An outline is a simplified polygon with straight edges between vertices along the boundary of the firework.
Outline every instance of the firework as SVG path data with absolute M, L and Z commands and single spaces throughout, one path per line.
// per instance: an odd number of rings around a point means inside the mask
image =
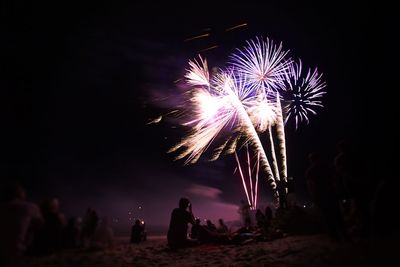
M 246 163 L 248 170 L 248 183 L 246 183 L 245 179 L 245 175 L 242 169 L 241 163 L 238 155 L 236 151 L 235 153 L 235 157 L 237 165 L 237 169 L 239 170 L 239 174 L 241 178 L 243 187 L 247 198 L 248 203 L 251 209 L 253 210 L 257 209 L 258 184 L 259 162 L 260 162 L 259 157 L 259 153 L 257 153 L 257 159 L 255 163 L 255 178 L 255 180 L 253 176 L 254 170 L 251 166 L 251 160 L 249 150 L 247 145 L 246 147 Z M 250 194 L 249 192 L 247 184 L 249 185 L 250 189 Z
M 176 159 L 186 158 L 185 164 L 195 163 L 208 148 L 219 139 L 219 146 L 213 149 L 211 160 L 217 160 L 223 153 L 228 154 L 234 153 L 248 202 L 251 206 L 256 207 L 258 194 L 258 177 L 260 167 L 266 174 L 271 187 L 277 197 L 276 181 L 287 181 L 285 126 L 290 118 L 295 118 L 296 128 L 300 122 L 309 121 L 308 114 L 316 114 L 315 107 L 322 107 L 321 97 L 326 93 L 322 90 L 327 86 L 321 79 L 322 75 L 316 70 L 308 69 L 307 73 L 302 73 L 302 64 L 300 59 L 298 63 L 286 58 L 289 51 L 282 50 L 282 42 L 278 45 L 269 39 L 256 38 L 247 42 L 247 46 L 236 50 L 230 58 L 229 69 L 214 71 L 211 78 L 206 60 L 201 57 L 197 60 L 189 61 L 189 68 L 185 74 L 186 82 L 192 88 L 184 94 L 188 97 L 184 107 L 186 108 L 184 126 L 190 127 L 191 131 L 176 145 L 169 150 L 169 152 L 180 150 Z M 253 181 L 249 152 L 247 151 L 247 163 L 250 193 L 246 185 L 242 168 L 236 151 L 245 145 L 249 144 L 257 156 L 255 178 L 256 182 Z M 272 169 L 259 135 L 264 132 L 268 135 L 269 147 L 269 157 L 272 161 Z M 279 166 L 276 154 L 276 150 L 280 155 Z
M 289 51 L 284 51 L 282 48 L 282 43 L 276 45 L 273 41 L 268 39 L 265 41 L 261 38 L 256 38 L 255 40 L 247 41 L 247 45 L 241 49 L 237 49 L 235 53 L 231 55 L 231 64 L 236 68 L 238 72 L 243 73 L 246 77 L 249 86 L 256 90 L 262 89 L 273 90 L 278 89 L 280 85 L 282 85 L 286 75 L 290 68 L 291 63 L 291 59 L 285 59 L 285 57 Z
M 273 175 L 265 152 L 256 130 L 246 108 L 253 108 L 262 105 L 266 105 L 265 99 L 260 100 L 259 96 L 253 94 L 252 90 L 245 86 L 245 80 L 241 77 L 237 77 L 230 72 L 220 72 L 216 74 L 210 82 L 206 61 L 200 58 L 200 62 L 194 61 L 189 62 L 190 68 L 185 76 L 189 85 L 194 86 L 190 100 L 191 106 L 194 111 L 191 115 L 189 120 L 183 124 L 192 128 L 191 133 L 175 146 L 168 151 L 170 152 L 175 151 L 183 147 L 185 148 L 175 159 L 187 158 L 185 163 L 195 163 L 206 150 L 224 128 L 229 128 L 235 132 L 245 133 L 246 141 L 252 144 L 254 149 L 260 152 L 261 165 L 267 173 L 272 188 L 276 188 L 275 180 Z M 217 151 L 217 155 L 221 154 L 222 150 L 226 145 L 226 141 L 222 148 Z
M 323 75 L 319 73 L 316 67 L 312 72 L 311 68 L 308 69 L 307 74 L 303 78 L 304 73 L 303 72 L 301 59 L 297 62 L 294 62 L 291 67 L 291 71 L 287 75 L 284 85 L 281 90 L 284 100 L 286 111 L 286 117 L 284 121 L 286 124 L 290 118 L 294 117 L 296 128 L 297 129 L 299 123 L 305 121 L 308 125 L 309 121 L 309 113 L 316 115 L 316 108 L 323 107 L 321 99 L 326 92 L 322 90 L 326 87 L 326 83 L 321 79 Z

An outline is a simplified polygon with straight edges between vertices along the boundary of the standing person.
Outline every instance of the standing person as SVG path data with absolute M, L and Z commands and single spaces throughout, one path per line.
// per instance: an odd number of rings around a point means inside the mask
M 248 204 L 243 200 L 241 200 L 241 205 L 238 212 L 240 213 L 242 218 L 243 222 L 245 228 L 249 228 L 251 225 L 250 209 L 250 205 Z
M 114 236 L 114 232 L 112 228 L 109 223 L 109 221 L 107 217 L 103 217 L 99 222 L 99 224 L 94 233 L 91 245 L 96 248 L 108 248 L 113 247 L 115 240 Z
M 324 222 L 328 229 L 330 236 L 335 239 L 347 239 L 346 232 L 336 191 L 332 179 L 332 171 L 329 164 L 323 159 L 322 155 L 316 152 L 309 153 L 309 164 L 305 175 L 309 191 L 314 202 L 321 212 Z
M 260 230 L 264 225 L 265 221 L 265 216 L 260 209 L 257 209 L 255 217 L 256 218 L 257 226 Z
M 192 240 L 187 239 L 188 229 L 188 224 L 195 224 L 195 220 L 192 211 L 192 207 L 189 199 L 185 198 L 181 198 L 179 202 L 179 207 L 174 209 L 171 214 L 171 217 L 167 237 L 169 247 L 174 248 L 179 248 L 191 246 L 195 244 Z
M 45 199 L 41 205 L 41 211 L 43 215 L 44 223 L 39 232 L 37 238 L 34 242 L 34 246 L 32 252 L 38 255 L 43 255 L 52 253 L 62 248 L 62 241 L 64 228 L 66 223 L 64 214 L 60 210 L 60 206 L 58 198 L 51 198 Z
M 265 210 L 264 221 L 264 228 L 265 232 L 268 232 L 270 227 L 273 216 L 273 214 L 272 210 L 270 206 L 266 206 Z

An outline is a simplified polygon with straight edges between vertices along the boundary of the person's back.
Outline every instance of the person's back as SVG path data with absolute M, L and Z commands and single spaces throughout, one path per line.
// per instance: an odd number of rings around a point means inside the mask
M 45 253 L 49 253 L 61 248 L 64 228 L 65 224 L 65 219 L 63 214 L 59 210 L 59 204 L 58 199 L 52 198 L 44 201 L 41 208 L 44 220 L 43 228 L 42 227 L 37 240 L 35 240 L 36 244 L 35 243 L 34 253 L 38 253 L 41 254 Z
M 26 201 L 25 191 L 19 186 L 15 186 L 15 188 L 10 189 L 15 193 L 13 197 L 0 205 L 0 214 L 4 215 L 0 221 L 0 258 L 3 259 L 15 260 L 19 255 L 23 254 L 31 243 L 38 228 L 44 222 L 39 208 L 36 204 Z
M 338 197 L 332 179 L 332 171 L 326 161 L 317 153 L 311 153 L 309 156 L 310 164 L 306 172 L 306 177 L 309 187 L 310 193 L 314 202 L 321 212 L 322 218 L 328 229 L 327 229 L 332 238 L 347 238 L 346 230 L 344 224 L 340 208 Z
M 109 224 L 108 219 L 107 217 L 103 217 L 100 222 L 100 223 L 95 232 L 93 238 L 93 244 L 95 247 L 102 248 L 109 247 L 113 245 L 114 243 L 114 234 L 113 230 Z
M 179 204 L 179 208 L 175 208 L 172 212 L 167 236 L 168 244 L 169 246 L 174 248 L 183 247 L 189 245 L 188 238 L 187 240 L 188 223 L 194 224 L 194 218 L 192 213 L 190 204 L 189 200 L 185 198 L 181 198 Z M 189 207 L 189 211 L 185 210 Z
M 80 241 L 80 239 L 81 229 L 77 218 L 73 217 L 71 217 L 68 221 L 68 223 L 65 228 L 64 230 L 63 241 L 63 246 L 67 248 L 74 248 L 79 247 Z
M 144 241 L 144 228 L 142 225 L 141 221 L 137 219 L 132 227 L 131 232 L 131 240 L 130 238 L 131 243 L 139 243 L 142 241 Z
M 265 217 L 261 210 L 259 209 L 257 209 L 255 216 L 257 222 L 257 226 L 258 228 L 262 228 L 265 222 Z
M 320 154 L 315 152 L 309 154 L 309 167 L 307 168 L 305 176 L 307 181 L 309 191 L 312 197 L 314 202 L 318 205 L 323 205 L 327 201 L 333 198 L 334 190 L 332 179 L 332 175 L 330 167 Z
M 217 230 L 216 226 L 213 224 L 211 220 L 207 220 L 206 223 L 206 227 L 209 231 L 214 232 L 218 231 Z
M 227 226 L 224 222 L 223 219 L 219 219 L 218 222 L 219 222 L 219 226 L 217 230 L 220 233 L 224 234 L 228 234 L 229 232 L 229 230 Z
M 250 205 L 248 204 L 243 200 L 241 200 L 241 205 L 239 209 L 239 213 L 241 214 L 244 226 L 245 227 L 250 227 L 251 225 L 250 209 Z

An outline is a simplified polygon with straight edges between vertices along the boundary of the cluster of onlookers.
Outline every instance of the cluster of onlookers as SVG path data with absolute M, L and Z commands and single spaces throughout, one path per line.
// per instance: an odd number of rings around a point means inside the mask
M 77 248 L 87 248 L 112 246 L 114 238 L 113 229 L 109 226 L 107 217 L 99 218 L 95 210 L 88 208 L 83 218 L 72 217 L 67 220 L 64 215 L 60 210 L 60 204 L 58 198 L 50 198 L 46 199 L 39 205 L 33 202 L 27 200 L 26 191 L 18 184 L 13 184 L 5 187 L 2 193 L 2 200 L 0 204 L 0 213 L 3 217 L 0 221 L 0 260 L 2 265 L 14 265 L 16 261 L 24 255 L 47 255 L 64 249 Z

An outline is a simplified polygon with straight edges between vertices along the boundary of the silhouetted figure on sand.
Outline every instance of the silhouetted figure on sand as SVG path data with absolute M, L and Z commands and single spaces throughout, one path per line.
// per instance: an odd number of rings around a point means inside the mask
M 198 218 L 197 218 L 191 228 L 190 237 L 192 239 L 198 239 L 199 231 L 200 231 L 200 227 L 204 227 L 199 224 L 201 224 L 201 220 Z
M 113 246 L 114 244 L 114 232 L 112 228 L 109 223 L 109 219 L 106 217 L 102 217 L 96 230 L 93 236 L 92 243 L 92 247 L 101 249 L 104 248 L 108 248 Z
M 189 223 L 193 225 L 195 221 L 192 211 L 192 207 L 189 199 L 185 198 L 181 198 L 179 202 L 179 207 L 174 209 L 171 214 L 171 218 L 167 235 L 168 244 L 170 248 L 179 248 L 191 246 L 197 244 L 191 240 L 187 239 L 188 231 L 188 225 Z
M 139 243 L 146 240 L 146 234 L 144 226 L 141 220 L 137 219 L 131 229 L 131 235 L 130 242 L 133 243 Z
M 241 206 L 240 206 L 238 211 L 241 216 L 243 222 L 243 226 L 246 227 L 250 227 L 251 225 L 250 207 L 249 203 L 248 205 L 244 200 L 241 200 Z
M 89 246 L 91 242 L 96 231 L 99 219 L 97 214 L 95 210 L 88 208 L 85 215 L 84 215 L 82 223 L 81 240 L 81 246 L 85 247 Z
M 265 217 L 261 210 L 259 209 L 257 209 L 255 216 L 257 224 L 257 227 L 261 229 L 262 228 L 263 228 L 265 221 Z
M 222 218 L 221 218 L 218 220 L 219 224 L 217 230 L 218 233 L 224 234 L 228 234 L 229 232 L 228 226 L 227 226 Z
M 40 227 L 43 223 L 43 219 L 39 206 L 26 200 L 26 194 L 24 189 L 18 184 L 8 185 L 4 192 L 2 192 L 5 201 L 0 204 L 0 212 L 1 216 L 0 223 L 0 266 L 12 266 L 23 255 L 31 244 Z
M 279 196 L 279 208 L 284 209 L 288 208 L 287 193 L 288 195 L 287 188 L 287 182 L 282 179 L 282 180 L 277 181 L 277 188 Z
M 305 175 L 309 191 L 313 200 L 313 201 L 320 211 L 324 222 L 328 229 L 330 236 L 335 239 L 342 239 L 347 237 L 341 212 L 339 202 L 332 179 L 332 171 L 329 164 L 323 158 L 321 154 L 317 152 L 309 153 L 309 164 Z
M 68 222 L 64 230 L 63 245 L 63 247 L 68 248 L 77 248 L 80 246 L 81 226 L 79 220 L 75 217 L 71 217 L 68 221 Z
M 40 230 L 37 237 L 34 242 L 34 246 L 32 249 L 32 253 L 40 255 L 48 254 L 56 251 L 62 248 L 63 236 L 64 228 L 66 223 L 64 215 L 60 212 L 59 207 L 59 202 L 57 198 L 51 198 L 44 200 L 41 206 L 41 210 L 44 218 L 44 223 Z
M 368 234 L 370 221 L 370 206 L 375 189 L 375 185 L 373 185 L 369 171 L 370 166 L 364 162 L 364 156 L 357 151 L 356 146 L 351 140 L 343 139 L 336 144 L 336 154 L 334 160 L 335 173 L 337 178 L 336 181 L 341 197 L 345 201 L 343 207 L 347 216 L 352 219 L 352 232 L 362 235 Z
M 217 230 L 217 228 L 213 222 L 209 219 L 206 221 L 206 225 L 207 229 L 213 232 L 216 232 Z

